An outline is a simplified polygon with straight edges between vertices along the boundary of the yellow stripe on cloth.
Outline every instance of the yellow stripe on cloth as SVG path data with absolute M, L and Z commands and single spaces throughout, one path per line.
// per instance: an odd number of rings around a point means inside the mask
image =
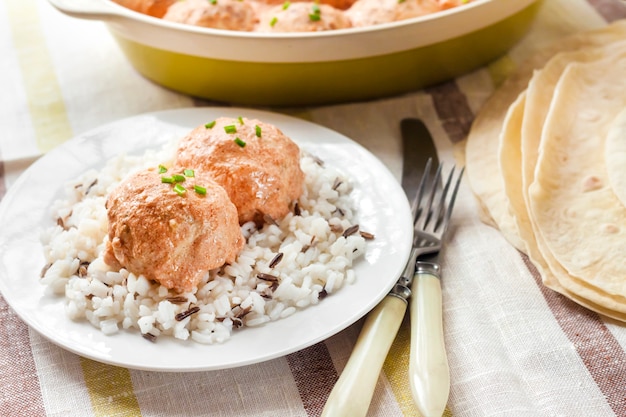
M 36 0 L 6 0 L 11 31 L 20 68 L 36 141 L 37 148 L 42 152 L 48 151 L 71 137 L 73 132 L 70 125 L 59 85 L 40 25 L 39 13 Z
M 42 153 L 50 150 L 73 136 L 72 130 L 61 91 L 41 28 L 37 0 L 5 0 L 15 48 L 22 77 L 33 128 L 36 138 L 37 147 Z M 141 412 L 133 388 L 129 370 L 102 364 L 88 359 L 80 358 L 85 381 L 91 400 L 95 416 L 140 416 Z
M 408 372 L 409 366 L 410 344 L 410 331 L 409 314 L 407 313 L 383 365 L 383 371 L 390 384 L 399 406 L 399 407 L 405 417 L 417 417 L 421 415 L 417 410 L 413 400 L 409 383 L 409 377 Z M 452 417 L 450 410 L 446 408 L 442 417 Z
M 125 368 L 113 366 L 101 363 L 85 358 L 81 358 L 81 365 L 91 401 L 95 417 L 114 416 L 126 417 L 137 416 L 141 416 L 140 408 L 134 392 L 129 370 Z

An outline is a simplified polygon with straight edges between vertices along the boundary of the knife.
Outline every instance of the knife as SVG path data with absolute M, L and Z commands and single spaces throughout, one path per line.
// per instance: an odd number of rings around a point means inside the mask
M 442 315 L 442 294 L 437 255 L 418 257 L 416 264 L 416 270 L 411 285 L 410 311 L 411 337 L 409 360 L 409 382 L 416 407 L 423 417 L 440 417 L 443 413 L 448 401 L 450 385 L 449 369 L 444 341 Z M 404 149 L 404 167 L 417 169 L 426 165 L 428 158 L 432 158 L 434 167 L 438 165 L 436 149 L 429 131 L 422 121 L 417 119 L 406 119 L 401 122 L 401 127 Z M 403 178 L 410 173 L 403 168 Z M 442 187 L 440 182 L 437 186 Z
M 329 396 L 322 413 L 322 417 L 358 417 L 366 415 L 384 362 L 406 312 L 411 292 L 410 288 L 415 270 L 417 254 L 413 251 L 402 275 L 390 292 L 367 316 L 352 353 L 347 363 Z M 423 123 L 417 119 L 404 119 L 401 124 L 403 143 L 403 164 L 402 185 L 410 202 L 414 200 L 428 157 L 436 158 L 436 150 Z M 416 215 L 416 204 L 412 204 L 413 219 Z

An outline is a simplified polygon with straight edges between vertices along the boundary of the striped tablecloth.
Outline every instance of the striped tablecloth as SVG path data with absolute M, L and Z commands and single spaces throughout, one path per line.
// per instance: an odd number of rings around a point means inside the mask
M 626 328 L 586 310 L 542 286 L 534 267 L 493 229 L 480 223 L 476 203 L 466 184 L 461 191 L 455 214 L 456 232 L 444 259 L 444 320 L 452 383 L 447 416 L 597 416 L 626 415 Z M 325 341 L 282 358 L 234 369 L 195 373 L 163 373 L 131 370 L 98 363 L 61 349 L 26 326 L 0 296 L 0 416 L 317 416 L 346 362 L 359 331 L 360 322 Z M 0 199 L 29 165 L 48 150 L 82 132 L 117 119 L 151 111 L 211 104 L 170 92 L 143 79 L 128 65 L 102 23 L 73 19 L 56 11 L 44 0 L 2 0 L 0 8 Z M 534 50 L 571 33 L 596 28 L 626 16 L 626 6 L 622 0 L 545 0 L 532 32 L 505 57 L 484 68 L 445 84 L 401 96 L 378 101 L 301 109 L 280 109 L 334 129 L 356 140 L 377 155 L 399 179 L 401 168 L 398 121 L 405 116 L 419 116 L 429 125 L 443 159 L 451 159 L 465 137 L 477 111 L 499 82 Z M 405 321 L 386 361 L 368 414 L 372 416 L 417 416 L 407 385 L 409 324 Z

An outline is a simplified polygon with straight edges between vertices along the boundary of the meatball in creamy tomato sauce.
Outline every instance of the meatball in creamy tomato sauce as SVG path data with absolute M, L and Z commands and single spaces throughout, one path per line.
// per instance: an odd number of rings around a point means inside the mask
M 237 209 L 240 224 L 250 221 L 261 222 L 268 216 L 274 219 L 280 219 L 290 211 L 293 202 L 299 198 L 303 189 L 304 175 L 300 167 L 300 151 L 298 146 L 275 126 L 255 119 L 222 117 L 208 124 L 196 128 L 179 142 L 175 164 L 180 167 L 193 166 L 207 173 L 224 188 Z
M 181 292 L 191 291 L 201 282 L 208 270 L 220 267 L 228 262 L 233 262 L 245 243 L 238 221 L 237 211 L 224 189 L 199 170 L 176 171 L 170 168 L 167 172 L 161 172 L 155 167 L 130 175 L 111 192 L 106 203 L 109 225 L 108 240 L 104 258 L 106 263 L 114 267 L 123 267 L 137 275 L 142 274 L 147 278 L 158 282 L 166 288 Z
M 207 0 L 187 0 L 174 3 L 163 17 L 164 20 L 193 25 L 218 29 L 246 31 L 252 31 L 258 21 L 257 12 L 253 3 L 248 1 L 232 0 L 220 0 L 215 2 L 211 2 Z

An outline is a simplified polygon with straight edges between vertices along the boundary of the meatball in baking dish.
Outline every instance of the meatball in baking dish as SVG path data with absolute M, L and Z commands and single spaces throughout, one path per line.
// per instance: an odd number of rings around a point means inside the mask
M 136 274 L 158 282 L 167 288 L 179 291 L 191 291 L 204 277 L 208 270 L 220 267 L 228 262 L 233 262 L 245 243 L 238 221 L 237 211 L 224 189 L 212 180 L 210 176 L 197 170 L 179 171 L 150 168 L 130 175 L 111 192 L 106 203 L 109 225 L 108 238 L 104 258 L 105 262 L 114 267 L 123 267 Z
M 207 0 L 188 0 L 177 2 L 171 5 L 163 17 L 164 20 L 217 29 L 247 31 L 253 30 L 258 20 L 255 3 L 249 1 L 233 0 L 221 0 L 212 2 Z
M 165 15 L 167 11 L 170 6 L 177 2 L 177 0 L 113 0 L 114 2 L 137 12 L 152 16 L 154 17 L 161 18 Z
M 174 164 L 180 167 L 193 166 L 211 175 L 214 180 L 224 188 L 237 209 L 240 224 L 251 221 L 261 224 L 268 215 L 275 220 L 283 217 L 290 211 L 292 203 L 299 198 L 303 189 L 304 175 L 300 167 L 300 149 L 294 142 L 275 126 L 255 119 L 221 117 L 210 123 L 197 127 L 179 142 Z
M 261 13 L 257 31 L 264 32 L 313 32 L 348 28 L 352 26 L 351 22 L 343 11 L 326 4 L 320 4 L 313 2 L 296 2 L 294 3 L 274 6 Z

